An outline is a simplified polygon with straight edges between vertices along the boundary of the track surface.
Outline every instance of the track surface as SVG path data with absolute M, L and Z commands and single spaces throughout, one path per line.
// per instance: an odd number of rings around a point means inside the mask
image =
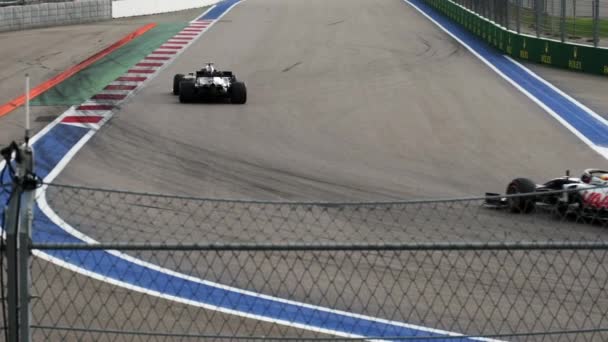
M 340 200 L 428 197 L 478 194 L 487 190 L 501 191 L 508 180 L 524 174 L 540 180 L 568 168 L 575 170 L 607 163 L 579 140 L 412 9 L 398 0 L 382 1 L 351 0 L 292 2 L 276 0 L 249 0 L 239 5 L 121 110 L 70 164 L 56 182 L 136 190 L 220 197 L 231 197 Z M 249 86 L 249 103 L 245 106 L 215 105 L 179 105 L 169 91 L 172 74 L 192 70 L 211 59 L 221 67 L 234 70 Z M 354 308 L 360 313 L 365 307 Z
M 275 0 L 255 0 L 242 3 L 128 103 L 73 161 L 57 182 L 147 191 L 187 194 L 200 196 L 339 200 L 426 197 L 479 194 L 487 190 L 502 190 L 507 181 L 516 176 L 525 175 L 539 179 L 561 173 L 566 169 L 578 170 L 588 166 L 602 166 L 607 163 L 541 110 L 412 9 L 400 1 L 337 1 L 287 2 Z M 244 106 L 218 105 L 180 105 L 168 91 L 173 73 L 192 71 L 206 61 L 216 61 L 220 67 L 234 70 L 249 86 L 249 103 Z

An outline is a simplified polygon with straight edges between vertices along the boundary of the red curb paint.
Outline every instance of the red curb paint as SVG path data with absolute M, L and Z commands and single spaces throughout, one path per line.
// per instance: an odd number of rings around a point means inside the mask
M 193 33 L 181 31 L 181 32 L 176 35 L 187 36 L 196 36 L 199 34 L 197 33 Z
M 170 44 L 180 44 L 184 45 L 190 43 L 187 41 L 170 41 L 172 40 L 168 41 L 165 43 Z
M 163 49 L 173 49 L 178 50 L 183 48 L 183 46 L 173 46 L 163 45 L 158 48 Z
M 170 57 L 160 56 L 148 56 L 143 59 L 148 60 L 161 60 L 165 61 L 170 59 Z
M 125 98 L 127 96 L 124 94 L 97 94 L 93 96 L 92 99 L 103 100 L 121 100 Z
M 101 116 L 67 116 L 60 122 L 67 123 L 98 123 L 104 118 Z
M 163 63 L 148 63 L 142 62 L 144 63 L 137 63 L 136 66 L 147 67 L 159 67 L 163 65 Z
M 104 111 L 111 110 L 115 107 L 111 105 L 82 105 L 80 106 L 75 109 L 83 111 L 87 110 L 100 111 Z
M 145 25 L 130 33 L 118 41 L 89 57 L 83 61 L 73 66 L 56 76 L 42 83 L 31 89 L 29 95 L 30 99 L 33 99 L 53 87 L 104 57 L 108 55 L 156 26 L 156 23 L 151 23 Z M 19 107 L 25 103 L 26 96 L 24 94 L 0 106 L 0 117 L 1 117 Z
M 192 28 L 186 28 L 181 31 L 182 32 L 200 32 L 204 31 L 204 29 Z
M 152 53 L 154 54 L 176 54 L 176 51 L 161 51 L 157 50 Z
M 150 69 L 131 69 L 127 71 L 127 73 L 138 74 L 151 74 L 156 72 L 156 70 Z
M 133 90 L 137 88 L 137 86 L 135 85 L 109 85 L 105 87 L 104 90 Z
M 146 77 L 131 77 L 124 76 L 117 78 L 116 81 L 123 81 L 138 82 L 142 82 L 146 80 L 148 78 Z

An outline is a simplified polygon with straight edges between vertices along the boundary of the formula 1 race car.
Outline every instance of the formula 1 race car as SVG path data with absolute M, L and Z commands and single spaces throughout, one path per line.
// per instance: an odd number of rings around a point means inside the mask
M 187 75 L 179 74 L 175 75 L 173 81 L 173 95 L 179 95 L 180 103 L 185 103 L 199 101 L 229 101 L 234 104 L 245 104 L 247 100 L 247 90 L 244 82 L 238 81 L 235 75 L 230 71 L 217 71 L 212 63 L 207 63 L 203 69 Z
M 555 178 L 543 184 L 537 184 L 526 178 L 516 178 L 507 185 L 505 198 L 495 193 L 486 193 L 484 206 L 492 208 L 507 209 L 515 213 L 530 213 L 538 207 L 543 207 L 551 210 L 560 215 L 574 214 L 578 216 L 608 219 L 608 171 L 597 169 L 586 169 L 580 178 L 570 177 L 568 170 L 565 177 Z

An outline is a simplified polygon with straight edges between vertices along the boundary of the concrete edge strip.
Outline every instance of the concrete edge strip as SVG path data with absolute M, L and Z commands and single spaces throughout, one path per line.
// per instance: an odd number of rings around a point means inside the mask
M 472 47 L 412 2 L 408 0 L 402 0 L 406 3 L 419 12 L 443 31 L 449 35 L 492 70 L 544 110 L 587 145 L 603 157 L 608 159 L 608 148 L 597 145 L 565 119 L 537 97 L 531 93 L 521 85 L 501 71 L 501 70 Z M 568 101 L 579 108 L 600 123 L 607 124 L 606 120 L 590 109 L 574 99 L 549 82 L 545 80 L 508 56 L 502 56 L 520 68 L 531 76 L 561 95 Z
M 48 90 L 64 81 L 75 74 L 89 66 L 140 36 L 157 26 L 157 23 L 150 23 L 140 27 L 114 43 L 91 56 L 79 63 L 69 68 L 48 80 L 43 82 L 30 90 L 30 100 L 35 98 Z M 1 117 L 11 112 L 25 103 L 26 97 L 24 93 L 16 98 L 0 106 L 0 117 Z

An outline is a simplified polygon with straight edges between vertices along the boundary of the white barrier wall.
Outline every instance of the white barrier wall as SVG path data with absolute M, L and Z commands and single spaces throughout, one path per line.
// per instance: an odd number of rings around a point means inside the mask
M 116 18 L 136 16 L 164 13 L 178 11 L 212 5 L 220 1 L 221 0 L 114 0 L 112 3 L 112 17 Z
M 111 5 L 110 0 L 77 0 L 79 1 L 56 2 L 24 5 L 3 7 L 0 7 L 0 32 L 62 25 L 78 24 L 102 20 L 107 20 L 111 18 Z

